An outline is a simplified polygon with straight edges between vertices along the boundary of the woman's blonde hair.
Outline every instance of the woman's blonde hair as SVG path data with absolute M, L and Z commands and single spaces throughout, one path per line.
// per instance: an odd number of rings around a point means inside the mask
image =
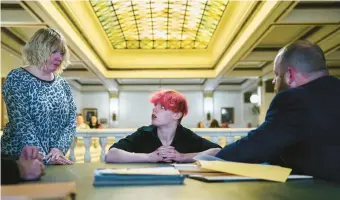
M 56 72 L 60 74 L 66 68 L 69 63 L 69 53 L 67 47 L 66 42 L 64 38 L 61 34 L 54 30 L 49 28 L 42 28 L 35 33 L 26 44 L 23 49 L 23 59 L 26 64 L 41 67 L 45 67 L 48 60 L 54 51 L 59 51 L 64 54 L 62 58 L 62 62 Z

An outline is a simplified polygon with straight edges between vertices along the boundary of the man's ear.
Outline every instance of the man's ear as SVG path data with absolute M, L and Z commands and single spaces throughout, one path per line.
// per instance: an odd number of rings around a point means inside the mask
M 176 114 L 175 112 L 173 116 L 174 120 L 179 120 L 183 115 L 183 113 L 181 112 L 177 112 Z
M 286 80 L 288 84 L 292 84 L 292 82 L 294 82 L 296 78 L 296 74 L 295 70 L 291 67 L 288 67 L 288 69 L 286 75 L 287 76 L 287 80 Z

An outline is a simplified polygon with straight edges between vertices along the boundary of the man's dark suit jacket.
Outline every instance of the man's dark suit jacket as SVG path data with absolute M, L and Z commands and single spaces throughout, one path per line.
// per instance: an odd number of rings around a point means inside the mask
M 266 115 L 265 122 L 255 130 L 249 132 L 247 136 L 223 148 L 216 156 L 225 160 L 229 161 L 251 163 L 259 163 L 266 162 L 292 168 L 295 173 L 311 175 L 322 179 L 340 182 L 340 80 L 331 76 L 325 76 L 298 87 L 279 92 L 274 98 Z

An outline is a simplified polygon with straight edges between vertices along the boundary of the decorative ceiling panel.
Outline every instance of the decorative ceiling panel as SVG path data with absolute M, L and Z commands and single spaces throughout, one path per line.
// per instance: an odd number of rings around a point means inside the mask
M 282 47 L 291 42 L 296 40 L 302 36 L 312 28 L 313 28 L 313 26 L 307 25 L 274 25 L 266 37 L 262 40 L 258 46 L 261 47 Z
M 147 84 L 145 85 L 152 84 L 158 84 L 160 85 L 165 84 L 169 85 L 172 84 L 176 85 L 181 84 L 195 84 L 199 85 L 204 83 L 205 79 L 117 79 L 118 83 L 124 85 L 139 85 Z
M 326 55 L 326 59 L 329 60 L 340 60 L 340 49 L 337 51 L 335 51 L 333 52 L 328 55 Z
M 235 67 L 236 68 L 240 69 L 241 68 L 249 68 L 247 69 L 252 68 L 256 68 L 260 69 L 261 67 L 267 63 L 268 62 L 261 62 L 251 61 L 249 62 L 238 62 Z
M 135 85 L 142 84 L 140 85 L 145 84 L 158 84 L 160 83 L 160 79 L 116 79 L 119 84 L 123 84 L 124 86 L 124 84 Z
M 241 78 L 224 78 L 222 79 L 221 79 L 220 83 L 230 83 L 241 84 L 247 79 Z
M 41 28 L 42 28 L 44 27 L 39 27 L 39 26 L 37 27 L 13 27 L 9 28 L 10 31 L 17 34 L 22 40 L 27 41 L 33 36 L 33 34 Z
M 86 70 L 87 72 L 87 69 L 85 68 L 83 64 L 72 64 L 72 63 L 69 65 L 68 66 L 66 69 L 67 70 L 77 70 L 81 69 L 82 70 Z
M 226 8 L 227 0 L 135 0 L 130 1 L 124 0 L 119 0 L 105 1 L 89 0 L 93 9 L 108 37 L 114 49 L 203 49 L 207 48 L 212 37 Z
M 79 84 L 84 85 L 84 84 L 87 85 L 102 85 L 101 81 L 97 79 L 89 79 L 84 78 L 76 80 Z
M 326 65 L 329 67 L 340 67 L 340 60 L 326 60 Z
M 205 80 L 206 79 L 161 79 L 161 83 L 164 84 L 198 84 L 196 85 L 203 84 Z
M 254 61 L 259 62 L 272 61 L 274 60 L 276 56 L 278 51 L 253 51 L 242 61 Z

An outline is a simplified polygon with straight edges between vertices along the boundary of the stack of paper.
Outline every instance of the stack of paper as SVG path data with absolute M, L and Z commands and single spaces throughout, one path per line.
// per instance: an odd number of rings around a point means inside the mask
M 204 169 L 208 169 L 220 172 L 237 175 L 245 177 L 261 179 L 281 182 L 285 182 L 290 174 L 291 170 L 291 169 L 278 166 L 268 165 L 255 164 L 239 163 L 235 162 L 211 161 L 197 161 L 198 165 L 202 168 Z
M 174 167 L 180 171 L 183 175 L 188 175 L 188 177 L 197 179 L 205 181 L 229 181 L 252 180 L 267 180 L 271 181 L 284 182 L 288 179 L 307 179 L 313 178 L 312 176 L 296 175 L 290 175 L 292 169 L 278 166 L 258 164 L 252 164 L 232 162 L 225 161 L 218 158 L 211 156 L 203 155 L 199 155 L 193 158 L 197 160 L 196 164 L 174 164 Z
M 111 186 L 134 185 L 174 185 L 183 184 L 184 176 L 180 174 L 178 170 L 172 167 L 158 167 L 154 168 L 135 168 L 113 169 L 99 169 L 95 170 L 94 177 L 94 186 Z

